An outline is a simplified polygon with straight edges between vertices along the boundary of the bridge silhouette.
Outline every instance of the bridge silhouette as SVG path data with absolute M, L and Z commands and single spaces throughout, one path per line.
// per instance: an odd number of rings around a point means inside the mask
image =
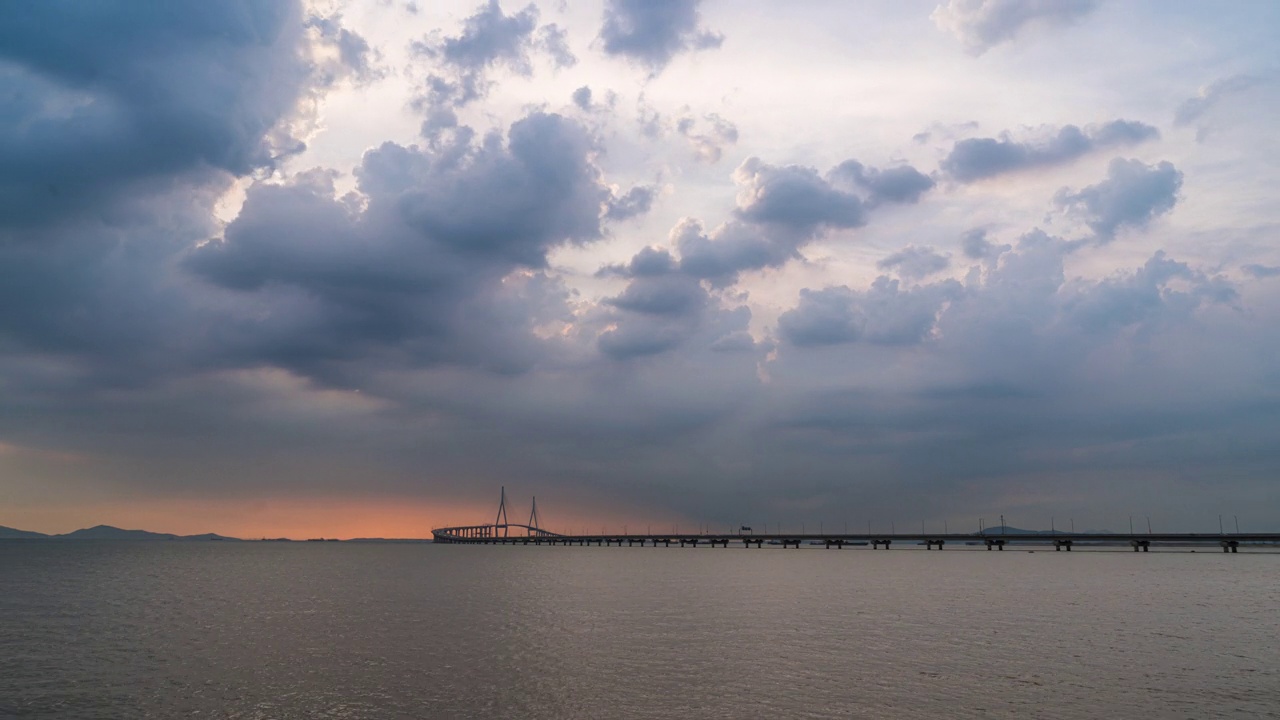
M 1130 545 L 1134 552 L 1148 552 L 1153 545 L 1221 547 L 1223 553 L 1236 553 L 1242 543 L 1280 543 L 1280 533 L 1220 533 L 1214 534 L 1186 533 L 1081 533 L 1052 531 L 1048 533 L 886 533 L 756 533 L 744 526 L 737 532 L 718 533 L 707 532 L 564 534 L 540 528 L 535 497 L 528 523 L 512 523 L 508 521 L 504 486 L 494 523 L 432 529 L 433 542 L 447 544 L 556 545 L 636 546 L 723 547 L 740 544 L 743 548 L 773 546 L 798 549 L 803 545 L 842 549 L 846 546 L 890 549 L 894 543 L 924 545 L 927 550 L 941 550 L 948 544 L 976 545 L 1001 551 L 1009 544 L 1052 545 L 1056 551 L 1071 551 L 1074 545 Z

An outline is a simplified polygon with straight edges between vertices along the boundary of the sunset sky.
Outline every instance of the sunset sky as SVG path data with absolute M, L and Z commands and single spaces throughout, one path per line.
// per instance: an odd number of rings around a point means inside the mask
M 755 524 L 976 528 L 979 517 L 1031 528 L 1124 529 L 1131 514 L 1161 531 L 1216 531 L 1220 514 L 1253 531 L 1280 531 L 1280 63 L 1280 3 L 1153 0 L 899 0 L 891 1 L 633 0 L 519 2 L 226 0 L 178 2 L 11 0 L 0 5 L 0 525 L 53 533 L 101 523 L 187 534 L 428 537 L 431 526 L 489 521 L 505 484 L 515 520 L 526 520 L 530 495 L 551 530 Z

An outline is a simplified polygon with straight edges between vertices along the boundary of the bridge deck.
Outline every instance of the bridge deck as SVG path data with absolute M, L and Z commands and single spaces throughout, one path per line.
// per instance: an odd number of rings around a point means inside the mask
M 1118 533 L 1096 534 L 1074 533 L 963 534 L 959 533 L 794 533 L 723 534 L 709 533 L 617 533 L 564 535 L 532 527 L 512 525 L 498 526 L 473 526 L 433 530 L 434 541 L 446 543 L 491 544 L 636 545 L 641 544 L 726 545 L 733 544 L 755 545 L 772 544 L 798 545 L 815 543 L 840 547 L 847 544 L 890 545 L 894 543 L 916 543 L 929 545 L 962 544 L 990 545 L 1033 544 L 1068 546 L 1075 544 L 1123 543 L 1143 547 L 1155 544 L 1172 545 L 1237 545 L 1241 543 L 1280 543 L 1280 533 Z M 523 531 L 528 534 L 510 534 L 511 530 Z

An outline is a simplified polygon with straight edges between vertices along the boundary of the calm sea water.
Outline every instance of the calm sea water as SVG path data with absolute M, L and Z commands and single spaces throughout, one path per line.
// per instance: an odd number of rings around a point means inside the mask
M 774 549 L 493 547 L 311 543 L 0 542 L 0 716 L 27 718 L 770 718 L 1089 718 L 1280 717 L 1280 554 L 973 551 Z

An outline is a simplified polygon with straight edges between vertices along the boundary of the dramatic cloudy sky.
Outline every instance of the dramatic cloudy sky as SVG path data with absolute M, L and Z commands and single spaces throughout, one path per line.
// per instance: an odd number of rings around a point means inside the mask
M 1162 530 L 1216 530 L 1219 513 L 1249 529 L 1280 531 L 1280 96 L 1280 3 L 1149 0 L 601 1 L 212 0 L 164 3 L 11 0 L 0 5 L 0 524 L 53 532 L 99 523 L 247 535 L 424 535 L 432 525 L 483 520 L 504 483 L 522 520 L 532 494 L 550 528 L 756 524 L 970 528 L 1003 514 L 1016 526 L 1125 529 L 1130 514 Z

